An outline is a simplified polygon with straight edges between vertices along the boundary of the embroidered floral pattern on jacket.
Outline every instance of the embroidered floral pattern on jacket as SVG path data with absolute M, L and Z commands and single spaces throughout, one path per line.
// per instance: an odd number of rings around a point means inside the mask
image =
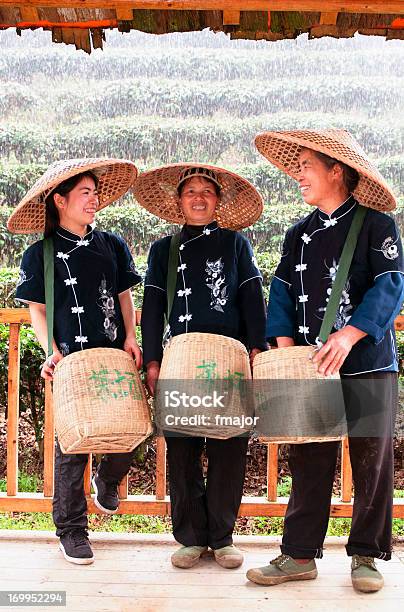
M 30 281 L 33 277 L 33 275 L 30 276 L 30 278 L 27 278 L 27 275 L 25 271 L 21 268 L 19 272 L 19 278 L 16 285 L 17 288 L 23 284 L 24 283 Z
M 205 270 L 207 274 L 206 283 L 211 292 L 211 299 L 210 306 L 211 308 L 220 312 L 224 312 L 223 308 L 226 304 L 228 300 L 228 296 L 227 285 L 225 285 L 226 279 L 223 271 L 224 265 L 221 257 L 218 260 L 212 261 L 207 260 Z
M 64 342 L 61 342 L 59 345 L 60 351 L 64 358 L 66 356 L 70 353 L 70 348 L 68 344 Z
M 383 254 L 386 259 L 391 260 L 397 259 L 399 256 L 399 252 L 397 244 L 398 240 L 397 237 L 394 241 L 393 237 L 389 236 L 383 242 L 380 249 L 372 248 L 373 251 L 379 252 Z
M 104 333 L 111 342 L 116 341 L 118 329 L 116 322 L 116 315 L 114 299 L 111 291 L 107 289 L 105 276 L 104 277 L 99 288 L 100 297 L 98 303 L 104 315 Z
M 392 237 L 389 237 L 384 240 L 382 245 L 381 247 L 381 251 L 386 258 L 390 260 L 394 260 L 394 259 L 398 258 L 399 254 L 398 252 L 398 248 L 396 244 L 397 240 L 394 241 Z
M 344 328 L 348 323 L 352 315 L 351 312 L 353 308 L 351 304 L 349 290 L 350 292 L 350 283 L 348 278 L 343 288 L 335 320 L 334 327 L 337 330 Z M 331 267 L 329 269 L 326 263 L 328 270 L 328 274 L 325 276 L 331 280 L 330 286 L 327 289 L 327 295 L 326 302 L 328 303 L 332 290 L 333 283 L 335 282 L 337 272 L 339 266 L 334 259 Z M 326 309 L 326 306 L 318 309 L 318 312 L 325 313 Z

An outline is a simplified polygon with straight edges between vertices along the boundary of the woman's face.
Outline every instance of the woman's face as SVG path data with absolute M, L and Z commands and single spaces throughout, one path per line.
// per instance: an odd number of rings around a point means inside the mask
M 59 212 L 61 225 L 68 226 L 86 226 L 90 224 L 94 221 L 99 202 L 97 190 L 94 180 L 90 177 L 83 177 L 75 187 L 65 196 L 55 195 L 55 199 Z
M 216 206 L 219 199 L 216 192 L 214 184 L 202 177 L 195 176 L 186 180 L 179 198 L 179 203 L 185 217 L 187 224 L 192 225 L 205 225 L 210 223 L 214 219 Z
M 302 196 L 305 202 L 310 205 L 319 206 L 324 202 L 328 200 L 335 190 L 341 188 L 342 178 L 342 170 L 340 166 L 336 165 L 330 169 L 316 156 L 315 152 L 309 149 L 302 149 L 299 158 L 300 171 L 298 180 Z

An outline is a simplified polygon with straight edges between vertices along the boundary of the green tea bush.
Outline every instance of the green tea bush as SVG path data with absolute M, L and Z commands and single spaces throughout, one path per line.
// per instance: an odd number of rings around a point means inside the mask
M 110 156 L 135 160 L 149 167 L 154 164 L 193 160 L 210 163 L 218 163 L 232 156 L 232 164 L 256 163 L 261 159 L 252 142 L 256 134 L 268 129 L 295 129 L 304 126 L 308 128 L 343 127 L 348 128 L 373 158 L 401 155 L 404 126 L 393 122 L 367 119 L 347 119 L 345 114 L 323 113 L 279 113 L 271 115 L 261 115 L 242 119 L 225 117 L 195 119 L 129 117 L 92 122 L 44 131 L 31 124 L 0 124 L 0 157 L 25 163 L 48 163 L 57 159 Z
M 358 99 L 367 100 L 362 113 L 370 117 L 380 117 L 381 112 L 399 113 L 404 101 L 404 90 L 403 79 L 379 77 L 370 79 L 361 77 L 352 81 L 339 77 L 332 80 L 328 76 L 317 78 L 314 88 L 312 81 L 305 78 L 274 78 L 268 81 L 237 80 L 213 82 L 171 80 L 157 78 L 113 81 L 103 81 L 87 90 L 78 100 L 75 91 L 62 90 L 55 93 L 53 109 L 59 120 L 70 118 L 93 120 L 98 117 L 108 118 L 138 115 L 169 117 L 207 117 L 218 113 L 239 117 L 256 116 L 268 113 L 277 113 L 296 108 L 296 101 L 301 112 L 329 112 L 330 108 L 335 112 L 347 111 L 356 105 Z
M 164 49 L 148 48 L 146 53 L 142 46 L 123 48 L 106 48 L 102 54 L 94 53 L 83 61 L 81 54 L 72 52 L 68 54 L 62 49 L 54 48 L 31 49 L 28 55 L 25 49 L 3 49 L 0 59 L 0 79 L 10 81 L 18 74 L 20 79 L 29 82 L 39 77 L 81 77 L 91 81 L 153 77 L 178 79 L 183 78 L 193 80 L 196 74 L 200 80 L 216 82 L 235 79 L 258 79 L 264 83 L 282 75 L 286 79 L 293 78 L 329 76 L 332 81 L 337 74 L 341 77 L 357 77 L 359 71 L 365 77 L 379 76 L 382 72 L 386 77 L 399 78 L 404 76 L 404 69 L 399 50 L 394 46 L 384 49 L 382 57 L 377 57 L 377 50 L 365 47 L 352 50 L 348 45 L 344 48 L 320 49 L 303 54 L 299 46 L 272 45 L 270 54 L 263 48 L 254 50 L 253 57 L 250 49 L 229 49 L 199 48 L 197 55 L 194 49 L 188 54 L 186 48 L 170 49 L 169 53 Z

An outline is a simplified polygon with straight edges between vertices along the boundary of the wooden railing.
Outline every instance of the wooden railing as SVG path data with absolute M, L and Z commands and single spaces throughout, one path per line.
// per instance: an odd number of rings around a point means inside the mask
M 44 462 L 43 485 L 43 493 L 28 493 L 18 491 L 18 442 L 20 357 L 20 328 L 22 324 L 31 324 L 28 309 L 0 309 L 0 323 L 10 324 L 9 344 L 7 446 L 7 493 L 0 493 L 0 511 L 45 512 L 51 511 L 53 491 L 54 453 L 55 436 L 50 383 L 45 384 Z M 157 442 L 156 473 L 156 486 L 154 495 L 128 495 L 128 483 L 127 476 L 120 485 L 119 490 L 121 499 L 119 514 L 169 515 L 170 509 L 169 499 L 166 494 L 166 450 L 164 438 L 158 437 Z M 267 497 L 243 497 L 239 516 L 284 516 L 288 498 L 277 498 L 278 464 L 278 445 L 271 442 L 268 446 L 267 463 Z M 345 438 L 342 444 L 341 479 L 340 499 L 333 499 L 331 507 L 331 517 L 352 517 L 352 475 L 349 457 L 348 442 Z M 88 512 L 99 513 L 90 495 L 92 458 L 90 454 L 85 474 L 85 489 L 88 500 Z M 404 499 L 394 499 L 393 517 L 404 518 Z M 404 317 L 397 317 L 395 326 L 397 330 L 404 330 Z

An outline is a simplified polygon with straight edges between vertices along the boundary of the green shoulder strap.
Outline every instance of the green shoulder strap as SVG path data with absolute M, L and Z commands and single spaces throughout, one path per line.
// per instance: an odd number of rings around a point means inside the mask
M 339 263 L 338 269 L 324 317 L 319 334 L 319 338 L 323 344 L 326 342 L 331 331 L 334 325 L 343 289 L 345 285 L 360 231 L 368 209 L 362 206 L 358 206 L 345 242 Z
M 177 277 L 179 255 L 179 251 L 180 233 L 176 233 L 171 237 L 169 253 L 167 277 L 167 311 L 165 316 L 166 320 L 166 325 L 168 324 L 173 304 L 175 292 Z
M 52 238 L 50 237 L 43 240 L 44 264 L 44 275 L 45 293 L 46 315 L 48 342 L 48 351 L 47 356 L 49 357 L 53 352 L 53 337 L 54 315 L 54 247 Z

